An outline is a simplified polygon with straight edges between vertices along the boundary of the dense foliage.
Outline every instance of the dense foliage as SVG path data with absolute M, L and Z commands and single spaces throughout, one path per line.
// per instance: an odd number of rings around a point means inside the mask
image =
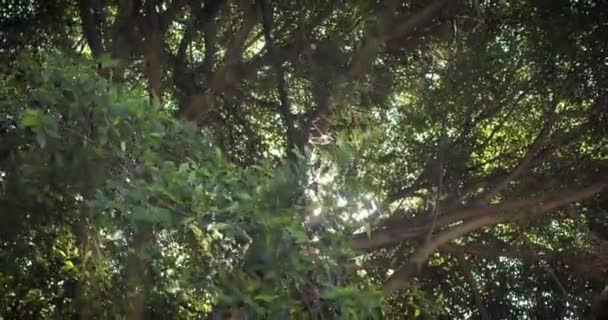
M 244 319 L 581 319 L 589 316 L 591 302 L 608 283 L 608 2 L 589 0 L 280 1 L 98 0 L 13 0 L 0 7 L 0 313 L 4 318 Z

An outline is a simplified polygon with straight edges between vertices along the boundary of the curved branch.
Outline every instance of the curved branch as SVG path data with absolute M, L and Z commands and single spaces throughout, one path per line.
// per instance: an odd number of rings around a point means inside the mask
M 373 231 L 370 238 L 365 234 L 358 234 L 353 237 L 352 244 L 355 249 L 362 250 L 372 250 L 403 241 L 409 239 L 416 238 L 428 230 L 428 225 L 432 219 L 428 214 L 416 217 L 397 221 L 391 226 L 382 229 Z M 457 222 L 478 217 L 517 210 L 538 203 L 539 199 L 534 198 L 518 199 L 499 204 L 482 207 L 472 207 L 450 211 L 436 218 L 436 227 L 440 229 Z
M 435 0 L 418 12 L 401 22 L 392 26 L 385 21 L 390 21 L 390 17 L 394 12 L 400 2 L 391 1 L 386 5 L 386 9 L 379 17 L 379 25 L 373 28 L 368 31 L 368 37 L 364 40 L 364 44 L 358 52 L 357 56 L 353 60 L 349 73 L 350 77 L 355 78 L 359 77 L 367 72 L 375 57 L 379 53 L 385 42 L 397 38 L 401 38 L 410 35 L 434 19 L 447 4 L 456 0 Z
M 390 293 L 405 288 L 409 282 L 420 270 L 430 255 L 438 248 L 461 236 L 486 226 L 517 220 L 526 217 L 532 217 L 548 213 L 563 206 L 593 197 L 607 187 L 607 183 L 601 182 L 582 189 L 563 193 L 563 194 L 549 198 L 538 200 L 536 204 L 525 209 L 525 211 L 504 213 L 505 212 L 497 212 L 487 213 L 439 232 L 434 236 L 433 240 L 416 251 L 402 269 L 391 276 L 384 285 L 384 291 Z

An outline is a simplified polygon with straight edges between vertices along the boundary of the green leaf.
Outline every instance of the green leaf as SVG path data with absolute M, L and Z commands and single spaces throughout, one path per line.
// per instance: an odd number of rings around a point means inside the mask
M 46 137 L 42 132 L 38 132 L 36 135 L 36 140 L 42 149 L 43 148 L 46 146 L 47 141 Z
M 300 228 L 297 226 L 287 226 L 285 229 L 288 231 L 291 236 L 295 239 L 296 243 L 303 243 L 308 241 L 309 240 L 307 235 L 304 230 Z
M 102 69 L 103 68 L 112 68 L 117 66 L 118 64 L 118 60 L 113 59 L 110 55 L 106 54 L 103 55 L 102 55 L 97 59 L 97 63 L 99 63 Z
M 239 197 L 244 200 L 251 200 L 252 198 L 252 196 L 245 192 L 241 192 L 240 194 L 239 192 Z
M 222 163 L 223 157 L 222 152 L 220 148 L 215 148 L 215 154 L 216 160 L 218 163 Z
M 66 257 L 67 259 L 67 254 L 62 250 L 60 249 L 56 249 L 56 251 L 61 257 L 65 259 Z
M 75 266 L 72 261 L 68 260 L 67 259 L 64 263 L 64 270 L 68 271 L 76 269 L 75 268 Z
M 171 221 L 172 216 L 168 210 L 162 208 L 152 207 L 147 208 L 141 207 L 135 207 L 130 215 L 130 219 L 135 223 L 144 223 L 155 224 L 168 225 Z
M 260 294 L 255 297 L 256 300 L 259 300 L 270 303 L 277 299 L 279 296 L 275 294 Z
M 220 231 L 230 229 L 231 227 L 231 225 L 226 223 L 219 222 L 217 223 L 209 224 L 207 228 L 209 230 L 216 230 Z
M 40 111 L 31 109 L 26 109 L 23 116 L 21 120 L 21 126 L 28 128 L 35 128 L 39 127 L 42 122 L 42 115 Z

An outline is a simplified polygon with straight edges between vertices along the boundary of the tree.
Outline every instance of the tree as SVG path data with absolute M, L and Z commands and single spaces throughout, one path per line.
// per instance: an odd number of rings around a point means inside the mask
M 174 1 L 134 1 L 20 2 L 2 16 L 23 35 L 17 48 L 64 52 L 78 63 L 93 58 L 91 86 L 67 81 L 51 86 L 56 69 L 35 65 L 34 71 L 4 71 L 7 94 L 20 98 L 6 99 L 4 136 L 11 138 L 0 168 L 8 186 L 43 169 L 46 175 L 64 171 L 64 163 L 53 165 L 34 156 L 41 153 L 56 157 L 48 140 L 67 127 L 80 133 L 92 123 L 51 121 L 43 113 L 62 120 L 65 112 L 92 113 L 94 142 L 100 128 L 116 126 L 102 121 L 117 102 L 136 95 L 149 97 L 150 109 L 132 107 L 120 135 L 137 132 L 135 138 L 113 137 L 101 153 L 78 161 L 76 176 L 59 178 L 61 199 L 77 194 L 84 200 L 32 201 L 22 190 L 49 188 L 57 178 L 23 182 L 4 195 L 10 231 L 24 243 L 33 236 L 13 226 L 36 226 L 36 244 L 48 239 L 74 239 L 81 260 L 101 229 L 94 217 L 100 212 L 119 212 L 120 221 L 106 222 L 113 230 L 130 233 L 122 247 L 136 249 L 132 256 L 116 250 L 99 250 L 126 269 L 118 278 L 104 276 L 109 287 L 93 290 L 77 278 L 82 290 L 107 293 L 120 279 L 134 284 L 127 291 L 137 293 L 129 304 L 132 319 L 151 311 L 175 315 L 195 301 L 265 317 L 307 312 L 311 317 L 347 316 L 354 309 L 363 317 L 378 311 L 378 304 L 362 305 L 354 288 L 381 288 L 387 300 L 382 312 L 388 318 L 574 318 L 586 313 L 593 292 L 603 288 L 608 265 L 606 252 L 607 118 L 606 3 L 594 1 L 407 1 L 362 2 Z M 67 86 L 69 90 L 99 97 L 100 101 L 74 100 L 74 111 L 61 110 L 55 103 L 82 94 L 51 93 Z M 52 209 L 73 212 L 67 222 L 58 213 L 43 221 L 21 220 L 19 213 Z M 5 66 L 32 66 L 17 58 L 16 42 L 3 40 Z M 209 254 L 197 256 L 213 234 L 200 231 L 219 224 L 223 240 Z M 151 243 L 160 252 L 172 245 L 180 247 L 174 258 L 140 259 Z M 189 298 L 179 298 L 153 285 L 157 282 L 167 287 L 171 281 L 192 287 Z M 165 274 L 182 254 L 199 263 L 178 270 L 178 281 Z M 22 255 L 14 241 L 4 240 L 8 258 Z M 108 168 L 96 178 L 88 177 L 93 162 Z M 295 259 L 282 267 L 276 258 L 287 253 Z M 48 11 L 60 18 L 51 23 L 39 23 Z M 211 275 L 205 280 L 185 276 L 203 270 Z M 295 306 L 290 311 L 273 309 L 278 303 Z M 66 157 L 81 149 L 69 147 L 59 153 Z M 70 226 L 67 235 L 56 235 L 58 226 Z M 189 221 L 187 231 L 176 227 L 175 221 Z M 22 164 L 38 169 L 18 175 Z M 209 144 L 219 147 L 218 160 L 207 157 L 217 152 Z M 36 149 L 23 147 L 38 139 Z M 203 130 L 203 140 L 190 125 Z M 203 309 L 183 311 L 192 316 Z M 179 122 L 164 116 L 169 111 Z M 66 274 L 40 276 L 64 278 Z

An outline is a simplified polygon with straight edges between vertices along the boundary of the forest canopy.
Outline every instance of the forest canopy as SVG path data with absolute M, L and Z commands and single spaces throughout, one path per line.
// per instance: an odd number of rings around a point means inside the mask
M 589 319 L 608 319 L 608 0 L 440 0 L 328 1 L 306 0 L 0 0 L 0 319 Z

